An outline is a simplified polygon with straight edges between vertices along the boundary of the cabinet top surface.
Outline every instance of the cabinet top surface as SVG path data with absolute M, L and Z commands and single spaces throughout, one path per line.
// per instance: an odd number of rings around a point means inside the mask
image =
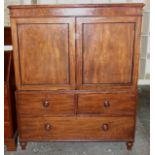
M 10 9 L 21 9 L 25 8 L 23 9 L 30 8 L 83 8 L 81 7 L 85 8 L 98 7 L 142 7 L 146 4 L 142 3 L 117 3 L 109 4 L 105 3 L 107 4 L 65 4 L 49 5 L 11 5 L 7 7 Z

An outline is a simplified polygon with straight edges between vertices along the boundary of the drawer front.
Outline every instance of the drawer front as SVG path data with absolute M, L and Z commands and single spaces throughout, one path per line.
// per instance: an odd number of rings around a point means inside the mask
M 78 100 L 78 113 L 85 114 L 100 114 L 121 115 L 133 115 L 135 114 L 136 106 L 136 100 L 135 96 L 130 95 L 126 94 L 89 94 L 85 95 L 79 95 Z
M 70 94 L 48 94 L 34 93 L 32 94 L 17 94 L 17 99 L 18 111 L 19 113 L 28 114 L 34 114 L 41 115 L 39 114 L 52 115 L 68 115 L 66 114 L 70 115 L 74 114 L 74 95 Z
M 36 140 L 92 140 L 124 140 L 129 140 L 133 139 L 134 135 L 134 117 L 103 117 L 50 117 L 22 117 L 20 121 L 20 135 L 21 139 Z

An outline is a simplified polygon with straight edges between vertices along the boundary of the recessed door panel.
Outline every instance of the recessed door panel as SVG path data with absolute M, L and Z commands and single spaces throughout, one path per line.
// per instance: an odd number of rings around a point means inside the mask
M 28 87 L 34 89 L 46 89 L 48 86 L 48 89 L 69 89 L 74 88 L 75 84 L 75 72 L 74 65 L 75 57 L 74 52 L 75 54 L 74 35 L 74 26 L 75 28 L 74 18 L 52 18 L 48 19 L 31 19 L 21 20 L 17 21 L 17 33 L 18 39 L 17 37 L 18 47 L 18 57 L 19 63 L 18 61 L 19 69 L 19 78 L 21 86 L 26 89 Z
M 103 18 L 91 18 L 78 18 L 78 24 L 77 31 L 79 35 L 77 42 L 78 46 L 78 68 L 77 66 L 78 74 L 78 83 L 79 87 L 83 89 L 88 88 L 102 88 L 105 86 L 132 85 L 133 76 L 134 50 L 135 28 L 135 21 L 131 18 L 127 19 L 115 18 L 107 18 L 109 19 Z

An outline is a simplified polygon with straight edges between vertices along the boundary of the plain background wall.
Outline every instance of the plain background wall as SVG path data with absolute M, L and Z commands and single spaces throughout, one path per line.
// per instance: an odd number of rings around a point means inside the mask
M 140 63 L 139 80 L 139 84 L 148 84 L 150 83 L 149 78 L 150 80 L 150 45 L 149 47 L 150 33 L 149 25 L 150 19 L 150 0 L 4 0 L 5 11 L 4 24 L 6 26 L 10 26 L 9 14 L 9 10 L 7 8 L 8 5 L 19 4 L 86 4 L 90 3 L 88 4 L 100 3 L 98 4 L 105 3 L 135 3 L 133 2 L 140 3 L 145 3 L 143 18 L 142 26 L 141 39 L 141 48 Z

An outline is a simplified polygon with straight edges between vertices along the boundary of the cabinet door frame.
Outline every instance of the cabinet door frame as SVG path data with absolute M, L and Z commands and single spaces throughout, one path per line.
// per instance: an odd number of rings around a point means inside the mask
M 141 25 L 141 16 L 135 16 L 131 17 L 127 16 L 129 17 L 78 17 L 76 20 L 76 24 L 77 24 L 76 28 L 76 32 L 78 37 L 76 38 L 77 52 L 77 60 L 76 64 L 77 76 L 77 88 L 81 90 L 106 90 L 106 91 L 110 90 L 115 90 L 134 91 L 134 93 L 137 89 L 138 72 L 139 66 L 139 59 L 140 43 Z M 123 84 L 99 84 L 83 84 L 83 78 L 82 80 L 83 72 L 83 65 L 82 67 L 83 61 L 83 47 L 82 43 L 83 37 L 82 39 L 83 33 L 83 24 L 92 23 L 118 23 L 116 22 L 123 23 L 133 23 L 134 25 L 134 38 L 133 55 L 132 68 L 131 83 Z
M 15 74 L 16 86 L 17 90 L 66 90 L 75 89 L 75 18 L 73 17 L 49 17 L 47 18 L 11 18 L 12 37 L 13 41 L 13 54 L 14 62 Z M 69 77 L 70 79 L 68 84 L 45 84 L 38 85 L 40 84 L 34 85 L 23 84 L 21 80 L 20 67 L 19 49 L 18 40 L 18 24 L 28 24 L 42 24 L 46 23 L 50 24 L 68 24 L 68 46 L 69 50 L 68 52 L 69 68 L 68 66 L 69 72 Z

